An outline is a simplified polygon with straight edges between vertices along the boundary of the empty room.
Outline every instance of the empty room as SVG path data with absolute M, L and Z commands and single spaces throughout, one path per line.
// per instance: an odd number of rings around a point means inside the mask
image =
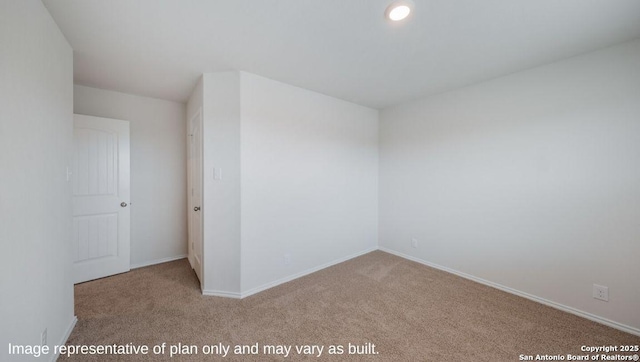
M 640 357 L 640 0 L 230 0 L 0 0 L 0 361 L 335 360 L 416 361 L 638 361 Z

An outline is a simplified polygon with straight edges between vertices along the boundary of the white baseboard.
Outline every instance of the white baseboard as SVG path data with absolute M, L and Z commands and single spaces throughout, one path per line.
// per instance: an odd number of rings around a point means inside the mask
M 224 297 L 227 298 L 240 299 L 242 298 L 241 293 L 216 290 L 203 290 L 202 293 L 203 295 L 208 296 Z
M 412 256 L 393 250 L 383 247 L 379 247 L 379 250 L 440 270 L 459 276 L 472 281 L 498 289 L 502 291 L 522 297 L 548 306 L 562 311 L 567 312 L 592 321 L 635 335 L 640 336 L 640 329 L 607 319 L 584 311 L 555 302 L 533 295 L 480 278 L 452 269 Z
M 340 258 L 303 271 L 265 284 L 240 293 L 240 298 L 244 298 L 279 285 L 293 280 L 326 268 L 346 261 L 374 251 L 379 249 L 375 246 L 345 257 Z
M 140 263 L 131 264 L 129 269 L 136 269 L 144 267 L 163 263 L 177 260 L 187 258 L 187 254 L 182 254 L 184 255 L 181 255 L 170 257 L 148 261 Z
M 203 290 L 202 294 L 206 296 L 213 296 L 240 299 L 247 297 L 274 287 L 312 273 L 343 262 L 368 253 L 376 250 L 379 248 L 376 246 L 354 254 L 334 260 L 289 276 L 277 280 L 249 290 L 247 291 L 238 293 L 218 290 Z
M 61 346 L 65 344 L 69 338 L 77 322 L 78 321 L 77 316 L 73 316 L 72 320 L 71 320 L 69 325 L 66 330 L 65 333 L 57 345 Z M 54 362 L 59 358 L 59 351 L 57 351 L 57 353 L 53 355 L 51 361 Z

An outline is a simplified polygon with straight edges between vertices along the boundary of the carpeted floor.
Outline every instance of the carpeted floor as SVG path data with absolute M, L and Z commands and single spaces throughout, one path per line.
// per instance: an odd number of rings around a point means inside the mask
M 585 355 L 580 346 L 640 344 L 640 338 L 389 254 L 376 251 L 241 300 L 201 296 L 198 282 L 186 259 L 135 270 L 131 272 L 78 285 L 75 289 L 77 324 L 67 345 L 149 345 L 148 355 L 78 355 L 70 359 L 90 360 L 288 360 L 453 361 L 519 361 L 521 355 Z M 320 358 L 297 353 L 296 346 L 315 345 L 324 347 Z M 196 354 L 170 355 L 172 344 L 174 352 L 180 342 Z M 235 345 L 246 345 L 246 355 L 233 354 Z M 164 354 L 153 355 L 153 346 L 165 344 Z M 227 356 L 217 355 L 221 347 L 231 346 Z M 287 357 L 272 353 L 285 352 L 287 346 L 292 346 Z M 349 344 L 359 346 L 351 351 L 368 354 L 349 354 Z M 342 347 L 344 354 L 329 354 L 331 345 L 335 353 Z M 266 345 L 274 345 L 272 350 L 264 351 Z

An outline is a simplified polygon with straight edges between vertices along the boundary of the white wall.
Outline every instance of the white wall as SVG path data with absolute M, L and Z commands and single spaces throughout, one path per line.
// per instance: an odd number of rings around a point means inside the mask
M 386 248 L 629 326 L 640 332 L 640 262 L 640 79 L 640 42 L 636 41 L 381 111 L 380 152 L 380 245 Z M 593 283 L 609 286 L 610 301 L 606 303 L 592 298 Z M 418 249 L 411 248 L 411 237 L 418 238 Z
M 378 111 L 243 72 L 232 71 L 205 74 L 194 90 L 188 104 L 188 116 L 195 114 L 202 103 L 203 111 L 203 152 L 204 294 L 234 297 L 244 297 L 295 277 L 377 248 Z M 222 169 L 222 180 L 214 180 L 214 168 Z M 285 254 L 290 256 L 290 264 L 284 262 Z
M 47 344 L 51 346 L 64 342 L 75 321 L 73 310 L 73 284 L 71 274 L 71 186 L 66 180 L 66 168 L 71 161 L 73 91 L 72 50 L 45 8 L 39 0 L 0 2 L 0 118 L 0 360 L 30 360 L 25 358 L 8 357 L 8 343 L 39 345 L 42 331 L 47 328 Z
M 131 266 L 136 267 L 187 256 L 187 233 L 186 164 L 187 160 L 186 129 L 186 106 L 180 103 L 76 85 L 74 89 L 74 109 L 75 113 L 130 121 L 131 165 Z
M 203 74 L 203 198 L 202 213 L 204 228 L 203 240 L 204 286 L 203 293 L 220 295 L 237 296 L 240 291 L 240 92 L 239 72 L 231 72 Z M 220 168 L 222 172 L 222 180 L 214 180 L 214 168 Z
M 242 266 L 242 294 L 249 294 L 299 274 L 377 248 L 378 111 L 247 73 L 241 72 L 241 82 Z M 292 260 L 288 266 L 284 264 L 284 254 L 289 254 Z

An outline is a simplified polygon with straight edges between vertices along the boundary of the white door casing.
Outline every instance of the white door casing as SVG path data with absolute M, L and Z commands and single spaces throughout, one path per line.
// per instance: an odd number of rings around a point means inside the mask
M 188 164 L 189 170 L 188 211 L 189 233 L 188 249 L 191 265 L 199 279 L 202 286 L 203 258 L 203 253 L 202 202 L 202 113 L 200 108 L 196 113 L 189 121 L 189 160 Z
M 73 274 L 74 283 L 78 283 L 130 271 L 130 165 L 129 122 L 120 120 L 80 115 L 74 115 L 73 201 L 73 251 L 74 255 Z

